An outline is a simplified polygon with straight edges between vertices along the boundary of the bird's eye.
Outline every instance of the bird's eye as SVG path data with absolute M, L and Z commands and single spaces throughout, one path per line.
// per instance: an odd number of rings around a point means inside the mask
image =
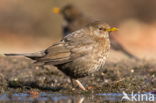
M 99 30 L 103 30 L 103 28 L 99 28 Z
M 101 28 L 103 27 L 99 28 L 100 31 L 106 31 L 106 28 Z

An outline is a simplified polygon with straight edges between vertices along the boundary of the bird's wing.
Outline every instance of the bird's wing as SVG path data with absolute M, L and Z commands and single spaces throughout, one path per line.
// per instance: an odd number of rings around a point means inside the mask
M 72 34 L 67 36 L 61 41 L 51 46 L 45 50 L 46 55 L 42 57 L 37 60 L 39 62 L 49 63 L 55 65 L 57 65 L 67 63 L 72 61 L 87 54 L 87 53 L 91 51 L 92 47 L 92 46 L 89 45 L 93 44 L 93 39 L 92 41 L 90 37 L 89 37 L 84 34 L 84 32 L 82 32 L 79 34 L 76 33 L 76 32 Z
M 47 64 L 49 63 L 55 65 L 66 63 L 71 61 L 70 57 L 71 53 L 69 49 L 66 48 L 64 43 L 62 42 L 60 42 L 51 46 L 45 50 L 46 55 L 38 59 L 37 62 L 43 62 Z

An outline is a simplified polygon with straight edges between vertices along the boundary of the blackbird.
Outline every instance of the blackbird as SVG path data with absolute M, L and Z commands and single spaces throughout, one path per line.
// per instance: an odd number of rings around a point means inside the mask
M 58 69 L 71 78 L 71 80 L 75 80 L 78 85 L 82 90 L 86 90 L 85 88 L 78 79 L 87 76 L 92 73 L 93 73 L 103 67 L 104 65 L 110 49 L 110 45 L 109 36 L 110 32 L 115 31 L 118 29 L 114 27 L 112 29 L 108 24 L 101 22 L 97 21 L 87 25 L 81 29 L 69 34 L 66 36 L 60 41 L 54 44 L 48 48 L 39 52 L 34 53 L 18 54 L 4 54 L 7 56 L 24 56 L 33 59 L 37 63 L 52 65 L 56 66 Z
M 92 21 L 94 21 L 87 17 L 74 6 L 74 5 L 69 4 L 65 6 L 60 9 L 61 8 L 55 8 L 54 7 L 53 12 L 57 14 L 61 14 L 63 16 L 64 20 L 63 26 L 62 28 L 63 36 L 65 36 L 70 33 L 75 31 L 76 30 L 80 29 L 80 28 L 89 23 Z M 112 36 L 114 35 L 110 35 L 111 46 L 111 50 L 112 49 L 116 51 L 120 51 L 129 57 L 135 59 L 135 60 L 139 60 L 139 58 L 135 56 L 124 48 L 121 43 L 117 42 L 119 41 L 117 40 Z

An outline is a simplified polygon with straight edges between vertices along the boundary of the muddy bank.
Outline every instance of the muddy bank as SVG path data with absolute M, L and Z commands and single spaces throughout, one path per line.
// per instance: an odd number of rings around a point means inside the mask
M 137 61 L 128 59 L 126 60 L 122 60 L 118 62 L 107 62 L 104 68 L 92 75 L 81 79 L 80 80 L 88 89 L 88 91 L 86 92 L 81 91 L 76 85 L 74 89 L 72 89 L 69 78 L 66 76 L 56 68 L 48 65 L 44 66 L 35 65 L 32 60 L 22 57 L 7 57 L 1 56 L 0 59 L 0 93 L 22 92 L 35 91 L 41 92 L 46 91 L 51 92 L 55 92 L 67 94 L 83 94 L 87 95 L 91 93 L 121 93 L 122 91 L 129 92 L 133 91 L 140 92 L 148 92 L 156 90 L 156 66 L 156 62 L 153 60 L 143 60 Z

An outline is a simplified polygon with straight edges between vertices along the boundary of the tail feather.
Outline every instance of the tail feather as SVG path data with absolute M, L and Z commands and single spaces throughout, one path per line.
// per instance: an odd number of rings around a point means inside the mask
M 136 60 L 139 60 L 139 58 L 135 56 L 123 48 L 121 48 L 121 51 L 127 55 L 128 57 L 133 58 Z
M 3 55 L 8 56 L 22 56 L 27 57 L 31 59 L 34 59 L 35 61 L 35 59 L 43 57 L 45 54 L 45 52 L 44 51 L 40 51 L 40 52 L 33 53 L 29 53 L 19 54 L 12 53 L 6 54 Z
M 111 36 L 111 45 L 112 49 L 119 51 L 120 51 L 128 56 L 128 57 L 133 58 L 136 60 L 139 60 L 139 58 L 126 50 L 118 41 Z
M 25 54 L 15 54 L 9 53 L 11 54 L 3 54 L 6 56 L 25 56 Z

